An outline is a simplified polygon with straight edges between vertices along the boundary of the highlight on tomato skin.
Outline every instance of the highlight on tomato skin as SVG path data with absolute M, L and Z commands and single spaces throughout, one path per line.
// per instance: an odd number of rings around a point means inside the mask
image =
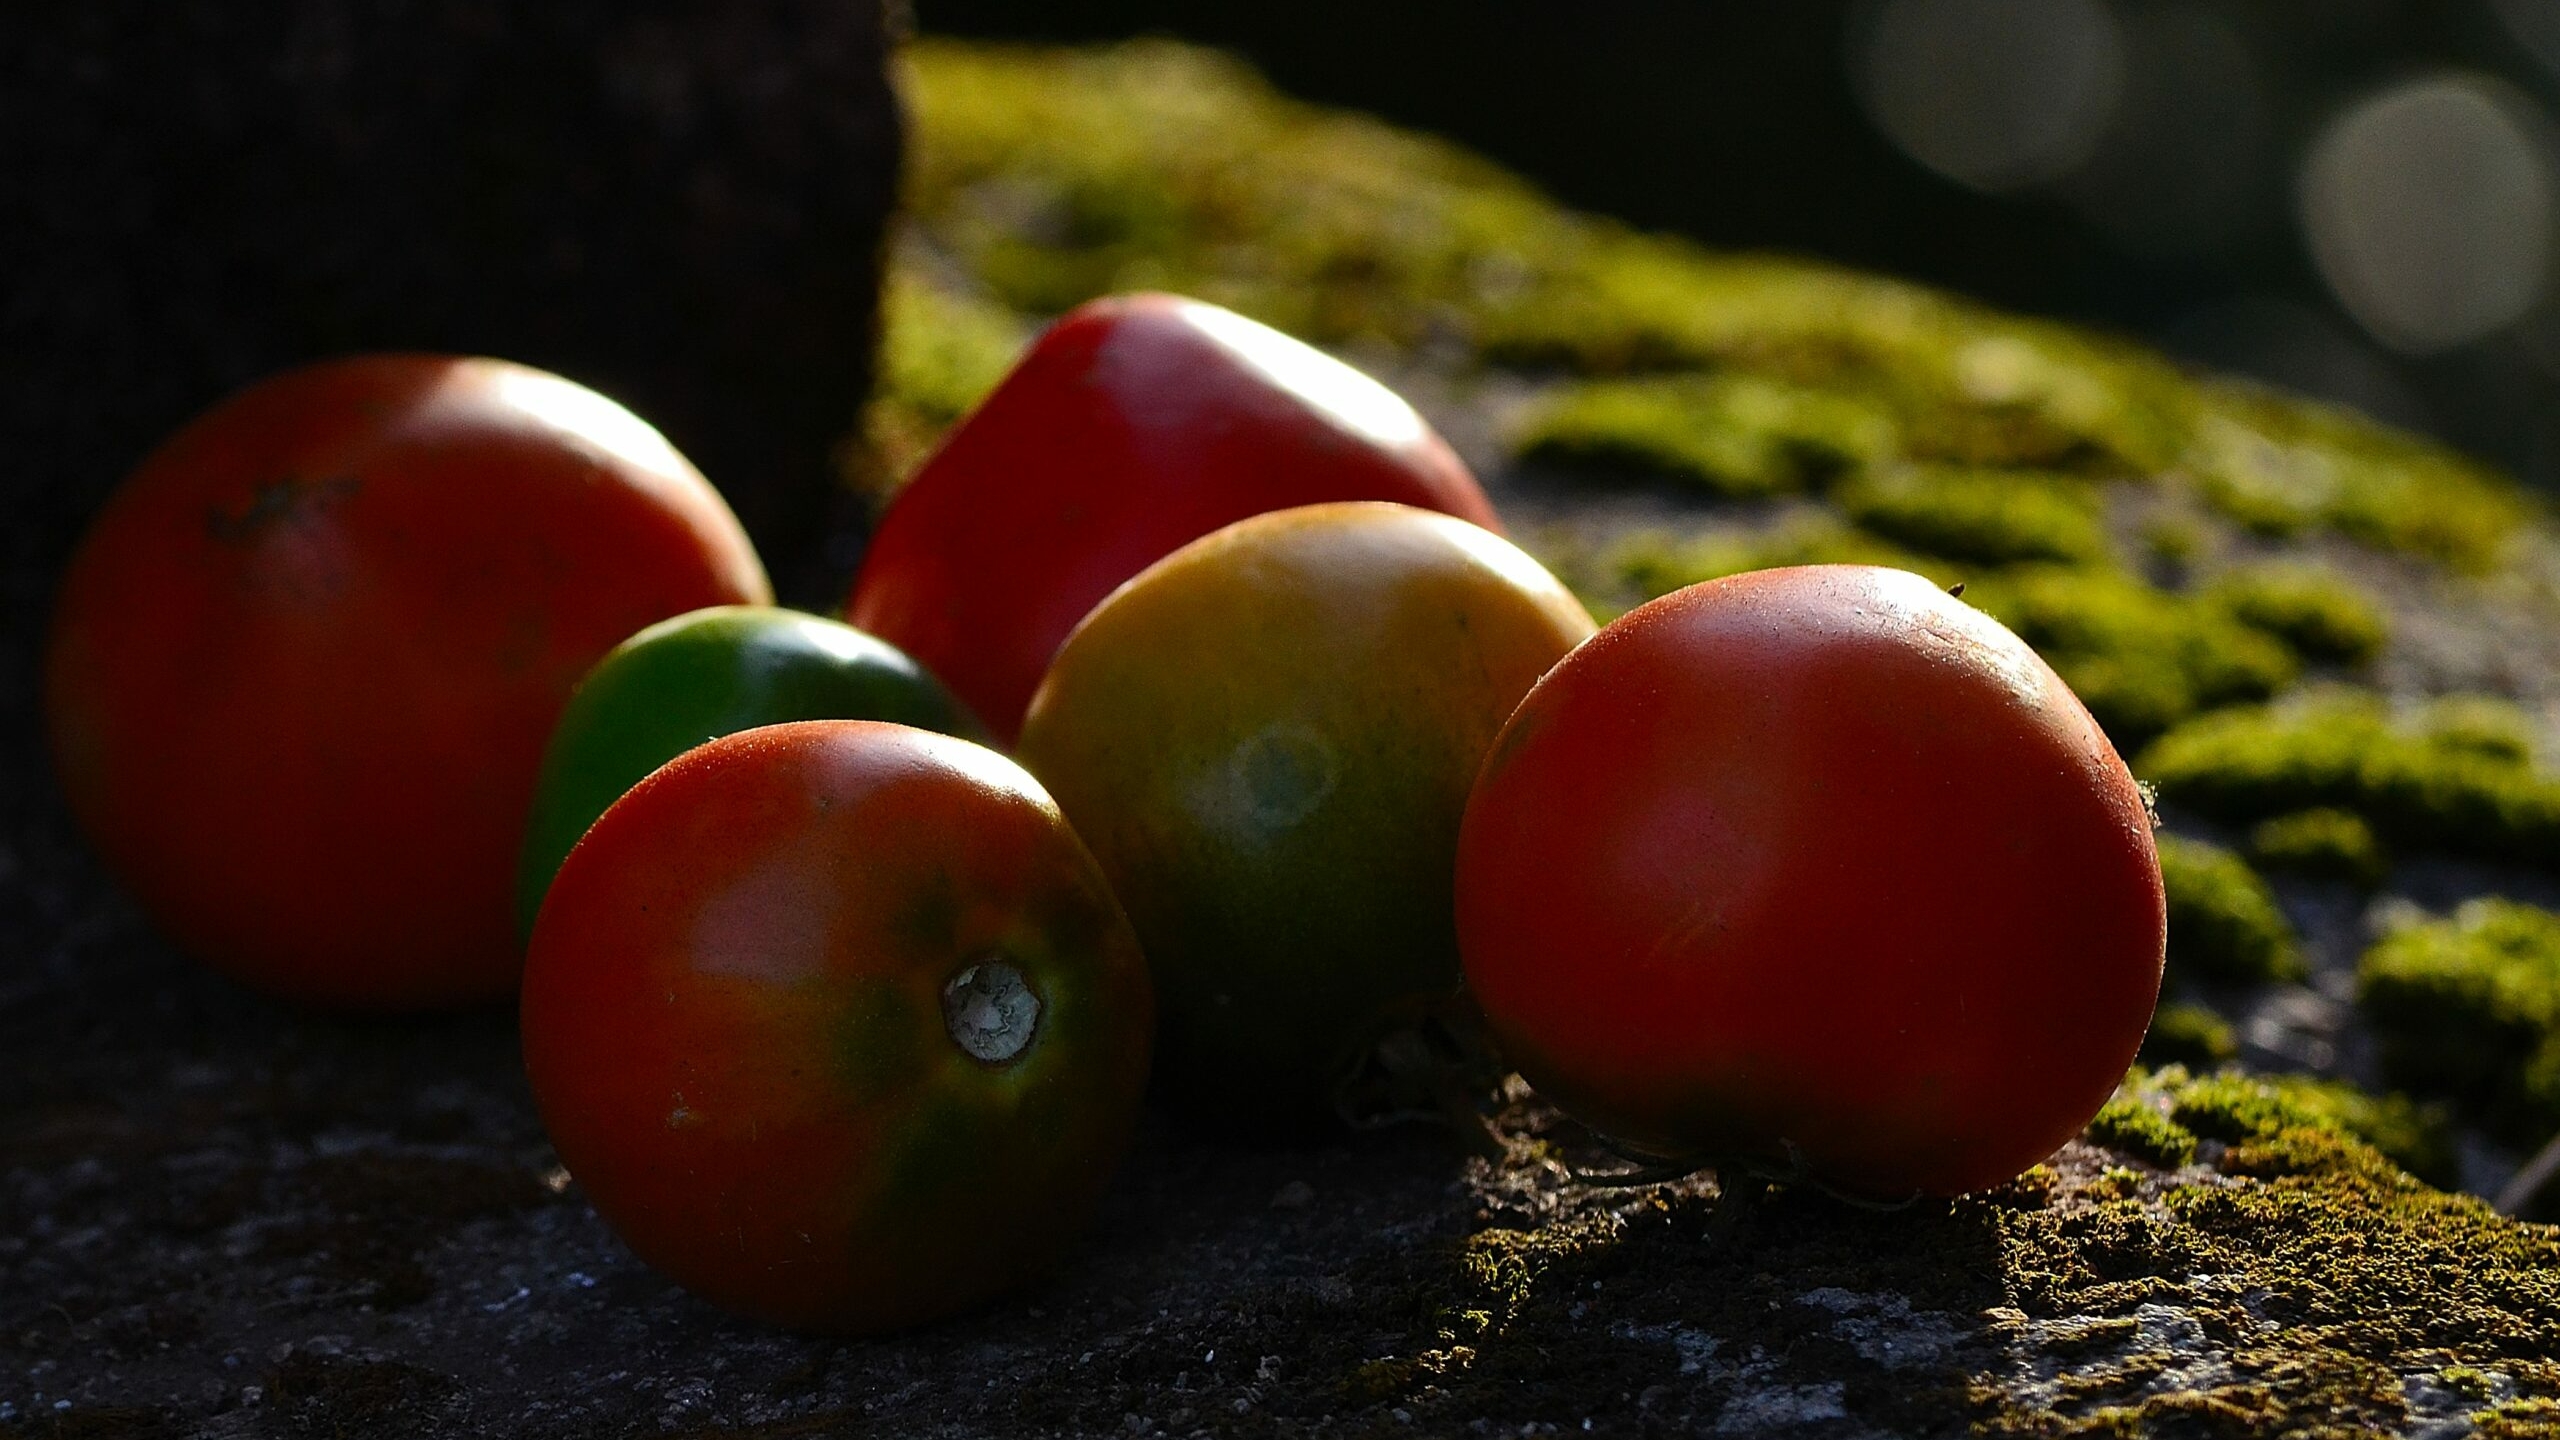
M 710 604 L 771 602 L 770 585 L 743 531 L 715 491 L 652 427 L 609 399 L 567 379 L 505 361 L 433 355 L 361 355 L 263 379 L 205 411 L 154 451 L 115 492 L 72 557 L 56 597 L 45 663 L 45 716 L 57 771 L 74 817 L 111 869 L 177 947 L 242 982 L 291 1002 L 351 1010 L 414 1011 L 487 1003 L 512 992 L 522 958 L 512 907 L 513 872 L 542 745 L 577 679 L 616 643 L 650 621 Z
M 962 740 L 879 721 L 803 721 L 742 731 L 684 753 L 613 803 L 564 862 L 536 921 L 520 1005 L 527 1074 L 554 1146 L 599 1213 L 642 1259 L 709 1302 L 781 1325 L 851 1335 L 882 1333 L 956 1313 L 1037 1278 L 1086 1224 L 1130 1139 L 1147 1076 L 1153 1000 L 1135 937 L 1092 859 L 1037 782 L 1002 755 Z
M 873 719 L 908 724 L 976 741 L 985 731 L 931 674 L 895 647 L 838 621 L 769 606 L 718 606 L 653 623 L 616 647 L 580 681 L 546 746 L 516 881 L 520 928 L 528 937 L 542 898 L 565 855 L 604 809 L 657 766 L 710 739 L 760 725 L 806 719 Z
M 2132 1061 L 2158 996 L 2165 937 L 2165 904 L 2149 820 L 2126 766 L 2067 686 L 2015 635 L 1917 576 L 1871 566 L 1811 566 L 1738 575 L 1671 594 L 1620 617 L 1541 680 L 1507 723 L 1473 788 L 1459 842 L 1455 896 L 1467 980 L 1505 1054 L 1537 1090 L 1586 1123 L 1642 1154 L 1751 1163 L 1872 1197 L 1954 1193 L 2000 1183 L 2053 1153 L 2101 1107 Z
M 912 654 L 954 689 L 1003 742 L 1013 741 L 1034 688 L 1072 627 L 1119 584 L 1187 542 L 1254 514 L 1318 502 L 1379 499 L 1444 512 L 1500 533 L 1495 511 L 1461 460 L 1409 405 L 1377 381 L 1309 346 L 1219 306 L 1163 293 L 1100 298 L 1070 312 L 1039 337 L 1000 385 L 951 434 L 884 512 L 845 603 L 849 621 Z
M 1392 1029 L 1433 1024 L 1457 1004 L 1461 983 L 1449 896 L 1458 822 L 1482 756 L 1522 693 L 1593 628 L 1589 614 L 1557 580 L 1511 543 L 1452 517 L 1382 502 L 1342 502 L 1254 516 L 1191 543 L 1122 586 L 1075 629 L 1033 701 L 1018 750 L 1092 848 L 1133 920 L 1157 984 L 1161 1091 L 1178 1106 L 1234 1131 L 1310 1130 L 1339 1123 L 1343 1088 Z

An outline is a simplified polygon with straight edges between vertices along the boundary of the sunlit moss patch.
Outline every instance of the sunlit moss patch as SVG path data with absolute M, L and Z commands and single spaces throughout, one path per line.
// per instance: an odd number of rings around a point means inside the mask
M 2380 884 L 2387 870 L 2387 858 L 2370 825 L 2355 812 L 2331 807 L 2321 807 L 2274 816 L 2257 824 L 2249 834 L 2249 855 L 2261 867 L 2321 879 L 2342 880 L 2368 890 Z
M 1587 471 L 1662 476 L 1692 484 L 1707 493 L 1730 498 L 1750 498 L 1794 491 L 1836 474 L 1876 464 L 1895 451 L 1896 435 L 1888 416 L 1853 399 L 1760 375 L 1675 375 L 1567 385 L 1535 414 L 1515 440 L 1515 452 L 1526 459 Z
M 2536 1144 L 2560 1123 L 2560 914 L 2505 900 L 2478 900 L 2446 917 L 2405 926 L 2383 937 L 2365 954 L 2359 969 L 2359 1004 L 2383 1044 L 2383 1062 L 2396 1083 L 2453 1097 L 2518 1144 Z
M 1970 583 L 1965 597 L 2008 625 L 2052 663 L 2121 748 L 2129 749 L 2207 708 L 2268 699 L 2293 678 L 2299 666 L 2291 651 L 2259 630 L 2240 624 L 2212 605 L 2157 589 L 2131 577 L 2109 571 L 2038 568 Z
M 2217 579 L 2207 590 L 2207 597 L 2242 623 L 2277 637 L 2307 659 L 2349 665 L 2363 664 L 2380 651 L 2388 634 L 2380 609 L 2363 592 L 2330 571 L 2308 565 L 2276 564 L 2237 569 Z
M 1901 546 L 1953 560 L 1998 565 L 2035 560 L 2077 564 L 2105 560 L 2109 550 L 2096 495 L 2089 487 L 2030 472 L 1943 467 L 1900 467 L 1861 478 L 1836 492 L 1833 503 L 1855 524 Z
M 2235 1058 L 2239 1052 L 2238 1036 L 2230 1022 L 2210 1006 L 2192 1001 L 2166 1000 L 2160 1005 L 2144 1038 L 2139 1059 L 2151 1066 L 2181 1065 L 2195 1071 L 2210 1071 Z
M 2256 983 L 2296 978 L 2303 972 L 2297 940 L 2268 887 L 2236 853 L 2206 843 L 2171 835 L 2158 836 L 2159 861 L 2168 901 L 2168 963 L 2171 982 Z
M 915 121 L 905 197 L 912 231 L 968 289 L 1034 322 L 1105 291 L 1160 287 L 1203 296 L 1317 342 L 1460 353 L 1471 363 L 1601 378 L 1707 370 L 1734 386 L 1720 438 L 1703 441 L 1643 418 L 1601 417 L 1608 447 L 1632 438 L 1642 458 L 1749 494 L 1782 487 L 1841 452 L 1864 455 L 1876 431 L 1847 413 L 1880 418 L 1904 459 L 2179 484 L 2226 523 L 2275 535 L 2319 528 L 2467 571 L 2493 567 L 2535 509 L 2513 485 L 2444 450 L 2340 413 L 2232 382 L 2198 381 L 2145 349 L 2057 324 L 2010 316 L 1911 284 L 1791 258 L 1722 254 L 1560 207 L 1514 176 L 1449 143 L 1285 98 L 1232 58 L 1160 41 L 1076 51 L 996 48 L 927 40 L 909 46 L 907 96 Z M 1559 421 L 1560 452 L 1602 438 Z
M 2164 736 L 2139 757 L 2136 771 L 2158 786 L 2165 801 L 2222 818 L 2245 822 L 2323 806 L 2354 811 L 2394 848 L 2424 848 L 2560 867 L 2560 779 L 2532 766 L 2520 717 L 2505 703 L 2472 699 L 2396 720 L 2377 697 L 2332 693 L 2296 705 L 2203 716 Z M 2501 729 L 2499 717 L 2516 718 L 2516 729 Z

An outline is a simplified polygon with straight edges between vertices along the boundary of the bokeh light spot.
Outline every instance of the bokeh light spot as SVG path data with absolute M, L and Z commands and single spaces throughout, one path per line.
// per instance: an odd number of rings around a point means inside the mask
M 2551 255 L 2556 189 L 2541 117 L 2529 100 L 2493 77 L 2445 74 L 2406 81 L 2355 103 L 2328 123 L 2313 145 L 2300 176 L 2301 219 L 2312 254 L 2339 302 L 2378 340 L 2405 353 L 2426 354 L 2479 339 L 2522 318 L 2542 296 Z
M 2123 82 L 2124 41 L 2111 11 L 2098 0 L 1878 0 L 1852 28 L 1852 70 L 1869 113 L 1889 139 L 1920 163 L 1968 187 L 1992 192 L 2016 189 L 2067 175 L 2087 159 L 2112 112 Z

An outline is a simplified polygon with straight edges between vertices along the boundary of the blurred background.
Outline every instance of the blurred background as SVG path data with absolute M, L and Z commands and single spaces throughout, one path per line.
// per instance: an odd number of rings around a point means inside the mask
M 1069 42 L 1154 33 L 1231 48 L 1301 98 L 1354 107 L 1450 136 L 1522 172 L 1562 200 L 1725 247 L 1811 254 L 1941 285 L 1997 304 L 2112 327 L 2201 365 L 2241 371 L 2437 435 L 2547 488 L 2560 488 L 2560 246 L 2560 0 L 1580 0 L 1570 5 L 1458 0 L 914 0 L 918 29 L 957 36 Z

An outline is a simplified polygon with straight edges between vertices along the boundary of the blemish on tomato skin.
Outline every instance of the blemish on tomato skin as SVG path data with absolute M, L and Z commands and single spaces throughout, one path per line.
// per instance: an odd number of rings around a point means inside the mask
M 315 480 L 286 476 L 257 483 L 248 501 L 234 512 L 217 504 L 207 508 L 204 527 L 209 538 L 226 545 L 245 545 L 269 529 L 310 517 L 317 511 L 348 500 L 361 491 L 363 482 L 359 477 L 348 475 Z

